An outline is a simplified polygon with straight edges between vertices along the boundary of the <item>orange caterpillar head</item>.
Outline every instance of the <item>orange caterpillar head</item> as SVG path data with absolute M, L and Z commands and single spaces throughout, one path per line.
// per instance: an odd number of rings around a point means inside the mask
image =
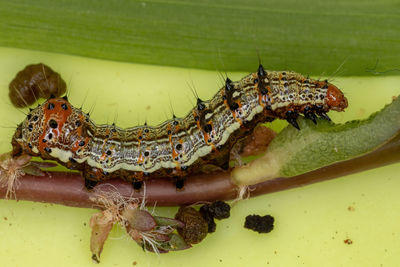
M 13 155 L 18 155 L 23 153 L 35 156 L 49 154 L 51 150 L 50 145 L 57 140 L 60 135 L 62 135 L 62 127 L 71 113 L 71 106 L 66 99 L 60 98 L 52 98 L 30 111 L 26 118 L 18 127 L 12 139 L 13 151 Z
M 346 107 L 347 109 L 348 104 L 347 100 L 343 93 L 335 86 L 334 85 L 329 83 L 328 86 L 326 97 L 326 103 L 329 107 L 329 109 L 337 111 L 343 111 Z

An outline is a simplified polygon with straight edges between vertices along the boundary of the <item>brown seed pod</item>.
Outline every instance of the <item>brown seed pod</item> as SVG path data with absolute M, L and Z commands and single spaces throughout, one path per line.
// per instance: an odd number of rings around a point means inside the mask
M 30 105 L 40 98 L 48 98 L 52 95 L 59 96 L 65 93 L 66 89 L 66 84 L 59 74 L 43 63 L 27 65 L 22 71 L 18 72 L 15 78 L 9 83 L 9 97 L 14 106 L 19 107 L 25 107 Z

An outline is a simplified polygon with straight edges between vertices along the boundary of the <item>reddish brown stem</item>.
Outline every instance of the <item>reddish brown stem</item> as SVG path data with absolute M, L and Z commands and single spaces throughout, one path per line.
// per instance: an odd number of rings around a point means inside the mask
M 237 197 L 239 188 L 231 182 L 229 172 L 217 172 L 219 173 L 197 175 L 190 177 L 186 180 L 184 190 L 177 191 L 171 180 L 167 179 L 150 180 L 146 182 L 146 200 L 148 205 L 169 206 L 185 205 L 200 202 L 233 199 Z M 317 170 L 291 178 L 277 178 L 251 186 L 250 195 L 254 196 L 305 185 L 346 175 L 386 165 L 400 161 L 400 135 L 394 140 L 375 151 L 360 157 L 321 168 Z M 26 200 L 53 203 L 79 207 L 97 207 L 91 199 L 94 193 L 86 190 L 84 186 L 84 179 L 77 173 L 55 172 L 48 172 L 42 177 L 27 175 L 20 178 L 21 185 L 16 189 L 16 195 L 19 200 Z M 101 184 L 111 184 L 124 196 L 141 198 L 144 191 L 135 192 L 131 184 L 121 180 L 111 180 Z M 7 188 L 0 188 L 0 197 L 4 198 Z M 102 190 L 109 190 L 111 186 L 104 186 Z

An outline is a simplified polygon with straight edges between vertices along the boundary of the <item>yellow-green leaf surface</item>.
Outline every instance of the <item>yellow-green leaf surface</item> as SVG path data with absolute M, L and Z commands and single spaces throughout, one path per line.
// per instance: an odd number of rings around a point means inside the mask
M 146 0 L 142 1 L 122 0 L 35 0 L 16 0 L 12 1 L 0 1 L 0 45 L 123 61 L 208 69 L 249 71 L 258 60 L 258 54 L 264 63 L 273 69 L 285 69 L 296 70 L 305 74 L 330 76 L 341 64 L 345 63 L 340 71 L 341 75 L 368 75 L 375 71 L 383 71 L 392 74 L 399 74 L 400 50 L 400 2 L 396 0 L 378 0 L 374 1 L 352 0 L 323 1 L 317 0 L 246 0 Z
M 126 236 L 125 231 L 115 227 L 105 245 L 101 258 L 101 266 L 215 266 L 397 266 L 399 261 L 400 233 L 399 227 L 400 215 L 399 180 L 400 163 L 304 187 L 262 196 L 237 203 L 232 209 L 230 218 L 217 223 L 217 231 L 209 236 L 201 243 L 188 250 L 161 255 L 146 253 Z M 1 126 L 0 151 L 5 152 L 11 149 L 10 141 L 16 124 L 23 120 L 25 115 L 10 105 L 7 89 L 9 81 L 27 64 L 41 62 L 48 64 L 62 75 L 68 83 L 70 102 L 78 106 L 83 105 L 86 111 L 92 110 L 91 115 L 97 123 L 115 123 L 125 127 L 147 122 L 156 124 L 172 116 L 171 106 L 177 116 L 184 116 L 196 101 L 189 87 L 194 87 L 202 99 L 209 99 L 224 82 L 217 72 L 121 63 L 15 49 L 1 48 L 0 80 L 1 108 L 0 114 Z M 0 200 L 0 250 L 1 266 L 94 266 L 89 249 L 90 236 L 89 219 L 95 210 L 72 208 L 56 205 Z M 355 119 L 363 119 L 392 101 L 392 97 L 400 93 L 400 77 L 378 77 L 336 77 L 331 81 L 343 90 L 349 101 L 349 108 L 343 113 L 329 113 L 333 121 L 339 123 Z M 249 214 L 272 214 L 275 218 L 275 228 L 270 234 L 258 234 L 243 228 L 245 216 Z M 159 216 L 173 216 L 177 208 L 155 208 Z M 277 131 L 285 126 L 286 122 L 278 121 L 271 125 Z M 245 73 L 228 73 L 232 80 L 240 79 Z M 348 238 L 353 244 L 344 243 Z M 254 71 L 258 65 L 255 59 Z

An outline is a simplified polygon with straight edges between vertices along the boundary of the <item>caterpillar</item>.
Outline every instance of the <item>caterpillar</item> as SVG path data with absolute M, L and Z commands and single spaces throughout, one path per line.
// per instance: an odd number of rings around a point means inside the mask
M 13 105 L 17 107 L 25 107 L 30 105 L 40 98 L 44 98 L 48 99 L 51 95 L 60 96 L 66 92 L 66 82 L 61 78 L 60 74 L 54 71 L 48 66 L 42 63 L 27 65 L 24 69 L 17 73 L 16 77 L 9 83 L 9 97 Z
M 87 188 L 91 188 L 99 181 L 114 178 L 122 178 L 127 181 L 133 182 L 136 187 L 141 181 L 151 178 L 174 177 L 179 181 L 189 174 L 201 171 L 204 165 L 214 165 L 225 169 L 229 169 L 229 152 L 236 142 L 250 134 L 259 123 L 272 121 L 276 119 L 284 119 L 299 130 L 296 120 L 300 113 L 315 123 L 317 116 L 330 120 L 326 113 L 330 110 L 343 111 L 347 106 L 347 99 L 337 87 L 327 81 L 313 80 L 295 72 L 266 71 L 261 64 L 256 72 L 251 73 L 235 83 L 227 78 L 224 86 L 208 102 L 198 98 L 195 107 L 183 118 L 174 117 L 157 126 L 146 125 L 123 129 L 114 125 L 96 125 L 89 116 L 69 103 L 66 97 L 49 99 L 41 105 L 31 111 L 17 129 L 12 139 L 13 155 L 28 154 L 50 160 L 55 160 L 68 168 L 81 171 Z M 184 183 L 177 183 L 177 187 L 181 187 Z

